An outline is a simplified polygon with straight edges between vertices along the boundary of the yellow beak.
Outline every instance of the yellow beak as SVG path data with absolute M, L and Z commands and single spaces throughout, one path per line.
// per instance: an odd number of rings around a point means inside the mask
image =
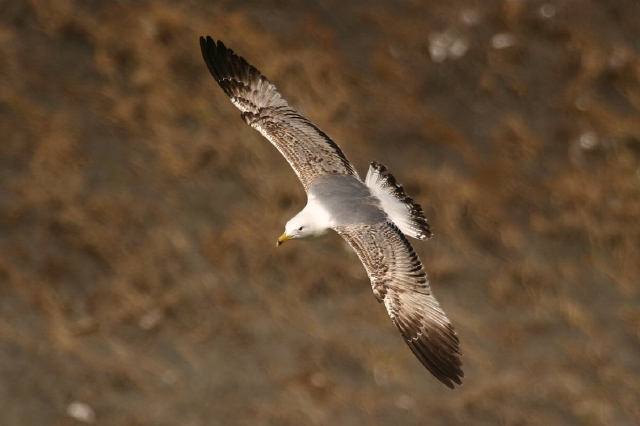
M 285 231 L 279 238 L 278 238 L 276 246 L 278 246 L 287 241 L 291 239 L 292 237 L 287 235 Z

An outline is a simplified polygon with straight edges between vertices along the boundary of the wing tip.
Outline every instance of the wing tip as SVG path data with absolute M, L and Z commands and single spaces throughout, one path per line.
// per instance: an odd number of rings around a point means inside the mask
M 229 74 L 229 68 L 233 69 L 232 64 L 233 57 L 237 55 L 231 50 L 226 47 L 222 41 L 218 40 L 217 43 L 211 36 L 201 37 L 200 38 L 200 45 L 203 58 L 210 72 L 216 81 L 222 86 L 221 81 L 228 77 L 224 74 Z
M 448 343 L 454 343 L 453 349 L 445 347 L 439 344 L 431 342 L 423 336 L 419 337 L 423 337 L 413 341 L 406 340 L 408 345 L 416 357 L 429 372 L 442 383 L 451 389 L 454 389 L 456 385 L 461 385 L 464 374 L 462 370 L 461 353 L 457 341 L 457 337 Z
M 248 110 L 255 114 L 262 108 L 287 106 L 287 104 L 278 92 L 276 88 L 259 70 L 229 48 L 220 40 L 216 41 L 209 36 L 203 37 L 199 39 L 203 58 L 211 74 L 217 83 L 230 98 L 235 105 L 243 111 Z

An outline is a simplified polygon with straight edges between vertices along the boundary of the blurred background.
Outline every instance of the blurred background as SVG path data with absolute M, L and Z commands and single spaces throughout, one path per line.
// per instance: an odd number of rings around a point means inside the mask
M 371 1 L 203 1 L 24 0 L 0 2 L 0 414 L 6 425 L 360 425 L 549 425 L 637 425 L 640 421 L 640 3 L 634 0 Z M 453 392 L 434 379 L 414 357 L 372 293 L 363 266 L 341 239 L 274 246 L 285 222 L 303 207 L 306 197 L 292 170 L 275 149 L 245 123 L 206 70 L 197 41 L 202 34 L 220 39 L 263 72 L 293 106 L 337 141 L 363 176 L 371 159 L 383 162 L 426 211 L 435 235 L 429 242 L 413 242 L 426 267 L 434 291 L 461 338 L 465 379 Z

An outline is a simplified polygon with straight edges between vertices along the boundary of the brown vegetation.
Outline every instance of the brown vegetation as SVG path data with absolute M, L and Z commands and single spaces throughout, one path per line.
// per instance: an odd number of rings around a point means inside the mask
M 303 2 L 281 1 L 205 2 L 30 0 L 0 4 L 0 409 L 3 425 L 75 424 L 84 421 L 113 425 L 354 424 L 535 424 L 630 425 L 640 422 L 640 4 L 633 0 L 445 2 Z M 458 331 L 464 354 L 465 383 L 452 392 L 437 381 L 415 359 L 372 294 L 363 267 L 339 238 L 311 245 L 297 242 L 274 248 L 285 222 L 304 205 L 304 193 L 287 164 L 259 134 L 246 126 L 206 70 L 197 45 L 200 34 L 220 38 L 271 79 L 291 103 L 337 141 L 362 174 L 373 158 L 385 164 L 426 211 L 436 236 L 428 243 L 414 243 L 429 273 L 433 289 Z

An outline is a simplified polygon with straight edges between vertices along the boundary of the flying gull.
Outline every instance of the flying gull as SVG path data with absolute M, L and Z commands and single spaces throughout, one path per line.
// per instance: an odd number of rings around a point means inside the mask
M 461 383 L 462 372 L 458 339 L 453 327 L 433 295 L 422 264 L 406 236 L 426 241 L 432 234 L 421 207 L 410 198 L 383 164 L 372 161 L 364 183 L 339 147 L 321 130 L 291 107 L 281 96 L 274 85 L 254 67 L 219 41 L 200 37 L 200 43 L 203 57 L 211 74 L 233 103 L 241 112 L 242 119 L 269 140 L 287 160 L 299 178 L 306 192 L 308 200 L 306 206 L 285 225 L 285 232 L 278 239 L 277 246 L 291 239 L 312 239 L 320 237 L 332 230 L 342 236 L 355 251 L 363 264 L 370 279 L 374 294 L 378 301 L 384 304 L 390 317 L 415 355 L 432 374 L 448 387 Z

